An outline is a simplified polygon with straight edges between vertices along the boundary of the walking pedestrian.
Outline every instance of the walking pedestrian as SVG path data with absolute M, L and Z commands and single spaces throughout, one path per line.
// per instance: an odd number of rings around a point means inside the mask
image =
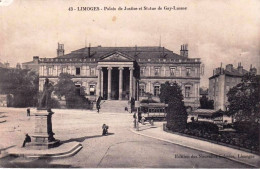
M 28 106 L 27 111 L 27 116 L 30 116 L 30 108 Z
M 101 96 L 99 96 L 96 103 L 97 112 L 99 113 L 101 100 L 102 99 Z

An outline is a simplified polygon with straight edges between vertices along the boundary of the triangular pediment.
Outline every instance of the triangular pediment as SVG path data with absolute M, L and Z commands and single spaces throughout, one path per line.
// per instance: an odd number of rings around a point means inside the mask
M 133 61 L 133 58 L 132 57 L 120 52 L 116 51 L 117 52 L 113 52 L 103 56 L 100 58 L 100 61 L 114 61 L 112 62 L 121 61 Z

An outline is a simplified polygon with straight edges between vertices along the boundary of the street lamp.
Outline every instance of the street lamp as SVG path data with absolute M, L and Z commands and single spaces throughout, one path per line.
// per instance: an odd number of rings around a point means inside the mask
M 135 101 L 135 106 L 137 109 L 136 113 L 134 114 L 136 114 L 135 117 L 135 125 L 136 123 L 135 127 L 136 125 L 136 131 L 139 131 L 139 127 L 138 118 L 138 113 L 140 105 L 140 101 Z

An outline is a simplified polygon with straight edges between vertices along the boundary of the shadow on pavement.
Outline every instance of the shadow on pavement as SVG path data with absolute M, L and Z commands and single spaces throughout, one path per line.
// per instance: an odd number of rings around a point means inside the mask
M 82 142 L 86 140 L 87 139 L 95 138 L 102 137 L 104 136 L 102 135 L 95 135 L 93 136 L 88 136 L 76 138 L 72 138 L 68 140 L 61 141 L 61 144 L 65 143 L 74 142 L 72 141 Z M 108 133 L 107 136 L 110 135 L 114 135 L 114 133 Z
M 8 147 L 2 148 L 0 148 L 0 152 L 4 150 L 6 150 L 10 148 L 15 147 L 17 145 L 13 145 Z

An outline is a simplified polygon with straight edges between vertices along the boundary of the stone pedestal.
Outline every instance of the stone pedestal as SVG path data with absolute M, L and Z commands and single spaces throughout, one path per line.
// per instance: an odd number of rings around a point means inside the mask
M 58 145 L 59 144 L 59 140 L 57 140 L 54 138 L 54 134 L 52 130 L 52 116 L 53 112 L 52 111 L 42 110 L 37 110 L 37 113 L 35 113 L 35 130 L 34 132 L 31 136 L 32 141 L 30 144 L 30 146 L 34 149 L 39 149 L 39 150 L 52 148 Z

